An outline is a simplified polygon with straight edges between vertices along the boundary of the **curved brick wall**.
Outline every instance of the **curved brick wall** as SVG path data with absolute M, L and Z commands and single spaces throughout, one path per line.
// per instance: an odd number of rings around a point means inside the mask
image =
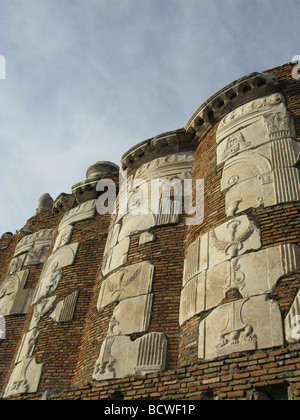
M 259 399 L 299 399 L 299 337 L 296 325 L 300 314 L 299 181 L 300 83 L 291 76 L 293 65 L 286 65 L 261 74 L 252 74 L 224 88 L 199 108 L 184 128 L 158 136 L 138 144 L 125 154 L 121 163 L 121 171 L 127 171 L 128 182 L 135 181 L 134 189 L 123 190 L 116 165 L 100 161 L 88 170 L 86 180 L 73 186 L 71 194 L 62 194 L 53 202 L 49 196 L 39 201 L 36 214 L 17 235 L 4 235 L 0 242 L 0 314 L 6 325 L 6 338 L 0 341 L 0 386 L 3 398 L 10 399 Z M 186 225 L 187 214 L 176 215 L 176 195 L 168 202 L 163 192 L 155 196 L 156 211 L 145 214 L 122 213 L 122 197 L 127 194 L 130 209 L 143 204 L 148 209 L 150 205 L 145 192 L 152 182 L 162 178 L 181 186 L 185 179 L 204 180 L 204 221 L 200 224 Z M 100 179 L 112 179 L 120 190 L 116 216 L 98 214 L 96 207 L 101 192 L 95 188 Z M 165 212 L 169 202 L 171 212 Z

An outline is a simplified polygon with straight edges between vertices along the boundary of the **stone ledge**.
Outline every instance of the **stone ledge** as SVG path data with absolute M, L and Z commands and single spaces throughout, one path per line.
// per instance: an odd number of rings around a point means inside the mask
M 214 95 L 203 104 L 197 110 L 190 119 L 185 127 L 186 131 L 194 134 L 198 137 L 204 136 L 212 127 L 216 123 L 228 113 L 232 111 L 236 108 L 248 102 L 270 93 L 278 91 L 279 87 L 279 83 L 275 74 L 257 73 L 252 73 L 250 75 L 237 80 L 221 90 Z

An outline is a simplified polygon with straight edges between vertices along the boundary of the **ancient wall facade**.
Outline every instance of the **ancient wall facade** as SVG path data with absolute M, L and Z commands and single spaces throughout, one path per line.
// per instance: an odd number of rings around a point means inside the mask
M 16 235 L 5 234 L 0 241 L 0 316 L 2 336 L 0 340 L 0 387 L 3 399 L 241 399 L 300 399 L 300 276 L 300 171 L 300 82 L 292 76 L 293 65 L 287 65 L 262 73 L 254 73 L 231 84 L 217 93 L 198 109 L 184 128 L 160 135 L 136 145 L 123 156 L 120 168 L 108 162 L 99 162 L 88 169 L 85 180 L 73 186 L 71 194 L 62 193 L 54 202 L 48 194 L 39 199 L 36 213 Z M 114 185 L 117 196 L 113 215 L 100 211 L 110 203 L 107 188 Z M 193 185 L 193 202 L 189 203 L 199 217 L 197 221 L 183 204 L 188 202 L 187 185 Z M 174 185 L 169 192 L 162 187 L 168 183 Z

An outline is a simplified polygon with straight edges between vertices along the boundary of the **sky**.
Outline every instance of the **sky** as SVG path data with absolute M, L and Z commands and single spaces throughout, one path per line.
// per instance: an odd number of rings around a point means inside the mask
M 260 72 L 290 62 L 295 55 L 300 55 L 299 30 L 300 0 L 0 0 L 0 56 L 4 57 L 6 65 L 6 79 L 0 79 L 0 236 L 7 231 L 15 233 L 33 216 L 39 196 L 48 192 L 54 199 L 62 192 L 71 193 L 71 186 L 86 179 L 86 169 L 99 160 L 111 161 L 119 165 L 122 155 L 137 143 L 162 133 L 183 127 L 199 106 L 220 89 L 237 79 L 256 71 Z

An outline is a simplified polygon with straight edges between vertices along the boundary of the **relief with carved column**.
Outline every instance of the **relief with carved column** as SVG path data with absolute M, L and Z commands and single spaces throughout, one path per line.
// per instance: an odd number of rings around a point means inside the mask
M 198 237 L 187 249 L 184 270 L 180 309 L 180 326 L 196 315 L 203 315 L 199 325 L 198 358 L 209 360 L 232 353 L 283 346 L 284 340 L 281 312 L 278 303 L 270 298 L 270 294 L 275 291 L 280 279 L 298 272 L 300 267 L 300 248 L 293 244 L 278 245 L 264 250 L 260 241 L 260 229 L 244 215 L 237 218 L 239 213 L 252 208 L 267 207 L 300 200 L 300 172 L 296 167 L 300 157 L 300 146 L 296 139 L 296 134 L 292 116 L 287 110 L 283 96 L 277 93 L 250 102 L 231 112 L 219 124 L 216 138 L 217 144 L 217 165 L 224 164 L 220 188 L 225 196 L 227 222 Z M 298 294 L 285 322 L 287 341 L 296 342 L 294 337 L 300 338 L 295 332 L 299 325 Z M 235 291 L 235 300 L 225 303 L 229 291 Z
M 217 156 L 218 164 L 225 162 L 221 184 L 221 190 L 225 195 L 227 216 L 232 217 L 250 208 L 268 207 L 283 203 L 300 201 L 300 171 L 295 167 L 299 161 L 300 155 L 300 144 L 296 140 L 296 133 L 292 115 L 287 111 L 283 96 L 278 93 L 254 101 L 237 109 L 223 119 L 218 127 L 217 138 Z
M 163 371 L 166 363 L 167 341 L 164 334 L 159 332 L 149 333 L 153 299 L 152 286 L 155 267 L 148 261 L 122 267 L 127 263 L 132 235 L 140 234 L 140 244 L 151 242 L 157 238 L 149 229 L 159 226 L 178 223 L 180 214 L 175 211 L 176 202 L 171 200 L 167 203 L 163 193 L 157 194 L 157 203 L 152 202 L 148 192 L 151 192 L 151 181 L 161 179 L 168 182 L 176 179 L 182 183 L 184 179 L 191 178 L 191 172 L 194 159 L 194 152 L 183 152 L 158 158 L 141 166 L 134 175 L 130 176 L 127 181 L 127 187 L 120 192 L 116 208 L 117 214 L 113 216 L 106 245 L 102 267 L 102 276 L 103 280 L 98 302 L 98 311 L 114 302 L 118 302 L 110 321 L 106 338 L 102 344 L 99 357 L 94 370 L 93 379 L 98 381 Z M 124 215 L 120 210 L 122 200 L 124 205 L 126 199 L 127 211 Z M 137 333 L 144 335 L 132 342 L 130 336 Z M 142 214 L 134 210 L 143 206 L 146 211 Z M 157 213 L 151 212 L 154 206 L 158 209 Z M 168 211 L 167 204 L 171 204 Z
M 38 327 L 39 323 L 44 316 L 54 309 L 50 317 L 55 322 L 66 322 L 72 320 L 78 296 L 78 290 L 74 291 L 62 301 L 56 305 L 57 295 L 56 297 L 55 292 L 63 280 L 64 268 L 74 264 L 80 244 L 81 243 L 71 243 L 74 226 L 76 222 L 87 220 L 94 217 L 96 209 L 96 201 L 92 200 L 81 205 L 76 208 L 69 211 L 62 220 L 58 228 L 59 233 L 52 253 L 45 263 L 37 286 L 34 293 L 32 301 L 33 313 L 28 331 L 24 336 L 16 357 L 14 369 L 5 392 L 5 397 L 11 396 L 24 393 L 32 393 L 37 392 L 43 371 L 43 364 L 38 364 L 34 356 L 34 351 L 41 333 Z M 27 238 L 22 246 L 26 247 Z

